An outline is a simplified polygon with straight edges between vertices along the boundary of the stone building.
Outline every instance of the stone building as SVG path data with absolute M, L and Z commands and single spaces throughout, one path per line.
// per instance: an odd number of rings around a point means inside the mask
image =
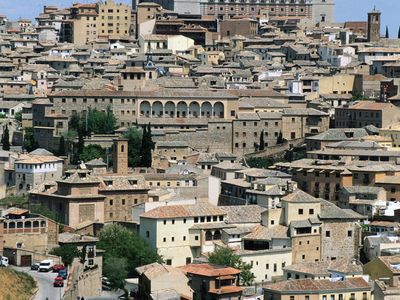
M 232 37 L 238 35 L 249 37 L 255 36 L 258 32 L 258 23 L 255 19 L 247 18 L 231 18 L 231 19 L 220 21 L 220 28 L 219 33 L 220 31 L 221 38 L 228 37 Z
M 29 197 L 31 202 L 41 204 L 60 215 L 62 223 L 74 227 L 82 223 L 90 221 L 102 222 L 109 221 L 121 221 L 128 222 L 132 221 L 131 209 L 133 205 L 143 203 L 148 201 L 148 195 L 149 187 L 142 175 L 132 174 L 128 174 L 128 156 L 127 158 L 128 145 L 127 140 L 122 139 L 114 140 L 114 149 L 116 149 L 114 157 L 114 173 L 108 173 L 104 168 L 104 164 L 98 164 L 99 170 L 91 164 L 90 170 L 85 169 L 71 170 L 66 172 L 64 177 L 58 180 L 44 182 L 39 186 L 31 191 Z
M 350 106 L 346 106 L 338 107 L 335 111 L 335 126 L 338 128 L 360 128 L 369 125 L 374 125 L 375 127 L 382 128 L 389 126 L 390 124 L 399 122 L 399 108 L 391 103 L 385 102 L 361 101 Z
M 66 23 L 64 28 L 68 28 L 71 35 L 65 38 L 66 40 L 73 43 L 77 45 L 84 45 L 96 39 L 98 35 L 98 27 L 97 29 L 98 19 L 97 21 L 98 15 L 97 8 L 96 4 L 80 4 L 78 3 L 73 5 L 70 9 L 70 22 Z M 63 30 L 67 32 L 67 29 Z
M 352 258 L 359 259 L 359 251 L 361 247 L 361 227 L 359 221 L 366 218 L 350 209 L 341 209 L 327 201 L 322 201 L 322 208 L 319 217 L 322 223 L 321 228 L 321 260 L 351 259 Z
M 284 110 L 282 117 L 282 134 L 284 139 L 288 140 L 288 141 L 306 137 L 306 136 L 318 134 L 323 132 L 329 129 L 329 114 L 313 109 L 299 109 L 289 108 Z
M 243 3 L 238 0 L 231 2 L 213 2 L 202 0 L 200 1 L 200 13 L 203 15 L 213 15 L 221 19 L 227 19 L 236 16 L 242 15 L 257 16 L 261 15 L 269 18 L 278 17 L 285 19 L 295 18 L 304 19 L 311 19 L 313 23 L 326 22 L 334 22 L 334 10 L 335 4 L 334 0 L 307 0 L 303 1 L 299 0 L 293 1 L 266 1 L 258 0 L 256 1 Z
M 264 298 L 273 300 L 294 299 L 297 297 L 301 299 L 355 299 L 372 300 L 373 296 L 371 293 L 371 287 L 369 283 L 362 278 L 349 278 L 345 280 L 334 281 L 327 279 L 318 280 L 307 278 L 308 279 L 288 280 L 267 285 L 264 289 Z
M 130 31 L 132 22 L 131 19 L 131 6 L 121 3 L 117 3 L 113 0 L 108 0 L 103 2 L 99 2 L 97 5 L 98 16 L 97 19 L 97 36 L 101 38 L 120 38 L 125 39 L 130 36 Z
M 56 222 L 40 215 L 31 214 L 28 210 L 15 208 L 12 208 L 5 211 L 3 226 L 3 243 L 5 247 L 13 248 L 24 249 L 40 253 L 48 253 L 50 250 L 58 245 L 58 237 L 59 227 Z M 26 255 L 21 257 L 21 264 L 24 266 L 30 266 L 33 261 L 32 255 Z
M 24 195 L 32 189 L 35 189 L 45 181 L 52 180 L 57 180 L 62 177 L 64 160 L 55 156 L 43 149 L 38 149 L 28 154 L 22 154 L 14 161 L 15 179 L 16 193 L 20 195 Z

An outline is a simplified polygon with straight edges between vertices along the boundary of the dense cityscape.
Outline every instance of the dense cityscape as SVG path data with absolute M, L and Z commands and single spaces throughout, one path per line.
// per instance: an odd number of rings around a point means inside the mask
M 0 12 L 0 300 L 224 300 L 400 300 L 400 26 L 396 35 L 390 34 L 377 3 L 366 12 L 363 20 L 336 21 L 335 0 L 133 0 L 130 5 L 117 0 L 93 1 L 44 5 L 35 19 L 15 19 Z

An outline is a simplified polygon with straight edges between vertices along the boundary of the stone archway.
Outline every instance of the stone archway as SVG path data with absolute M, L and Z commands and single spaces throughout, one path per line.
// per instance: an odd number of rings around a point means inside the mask
M 210 118 L 211 116 L 212 118 L 212 106 L 210 102 L 203 102 L 201 106 L 201 116 Z
M 143 116 L 150 117 L 151 111 L 151 105 L 148 101 L 144 101 L 140 103 L 140 112 L 141 116 Z
M 175 117 L 175 104 L 171 101 L 169 101 L 165 103 L 164 107 L 165 115 L 167 115 L 172 118 Z
M 200 115 L 200 105 L 196 102 L 191 102 L 189 106 L 189 116 L 194 117 L 199 117 Z
M 219 102 L 217 102 L 214 104 L 213 111 L 213 116 L 220 118 L 224 118 L 224 107 L 223 103 Z
M 177 118 L 182 118 L 187 117 L 187 115 L 188 107 L 186 103 L 182 101 L 180 101 L 177 105 Z
M 163 116 L 163 106 L 161 102 L 159 101 L 155 101 L 152 105 L 152 116 L 160 117 Z

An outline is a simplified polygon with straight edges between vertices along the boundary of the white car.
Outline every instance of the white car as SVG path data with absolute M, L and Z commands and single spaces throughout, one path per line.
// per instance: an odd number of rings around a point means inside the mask
M 54 265 L 54 264 L 53 260 L 49 260 L 51 259 L 47 260 L 44 260 L 40 262 L 38 271 L 41 272 L 47 272 L 51 271 Z
M 0 266 L 8 267 L 9 263 L 9 259 L 7 257 L 3 256 L 1 256 L 0 262 Z

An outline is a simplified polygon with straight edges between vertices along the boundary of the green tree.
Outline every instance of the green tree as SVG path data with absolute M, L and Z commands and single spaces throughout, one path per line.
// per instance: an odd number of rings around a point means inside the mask
M 147 244 L 145 240 L 135 233 L 118 224 L 112 224 L 104 227 L 101 231 L 99 237 L 99 241 L 97 245 L 99 249 L 105 250 L 104 257 L 105 264 L 107 264 L 111 258 L 122 258 L 126 259 L 127 265 L 126 270 L 129 276 L 137 275 L 135 269 L 136 267 L 156 262 L 162 262 L 161 257 Z
M 400 39 L 400 27 L 399 25 L 398 34 L 398 39 Z
M 387 38 L 388 40 L 389 36 L 389 30 L 387 25 L 386 27 L 385 34 L 385 38 Z
M 282 131 L 280 131 L 278 136 L 277 139 L 277 144 L 283 144 L 284 140 L 283 139 Z
M 80 253 L 80 252 L 77 248 L 77 247 L 71 244 L 64 244 L 60 246 L 55 248 L 53 248 L 49 253 L 58 256 L 60 256 L 63 263 L 67 267 L 71 265 L 75 257 L 79 257 Z
M 8 151 L 10 150 L 10 137 L 9 133 L 8 126 L 6 125 L 4 130 L 3 133 L 1 140 L 2 145 L 2 149 Z
M 103 273 L 108 279 L 110 283 L 111 288 L 115 290 L 119 289 L 124 290 L 126 297 L 128 293 L 125 287 L 125 280 L 128 276 L 128 270 L 127 272 L 128 266 L 127 259 L 122 257 L 115 257 L 111 256 L 105 261 L 103 269 Z
M 14 119 L 20 122 L 22 122 L 22 111 L 20 110 L 21 111 L 17 111 L 14 115 Z
M 264 130 L 262 130 L 260 135 L 259 150 L 261 151 L 265 149 L 264 134 Z
M 154 148 L 154 144 L 152 140 L 151 125 L 152 124 L 148 124 L 148 126 L 144 125 L 143 127 L 143 131 L 142 142 L 140 153 L 140 166 L 143 167 L 151 167 L 152 163 L 152 151 Z
M 24 146 L 23 146 L 26 151 L 30 152 L 40 147 L 34 138 L 33 132 L 33 128 L 27 128 L 25 129 L 24 140 Z
M 90 144 L 92 145 L 85 146 L 82 151 L 82 153 L 80 156 L 80 160 L 84 161 L 85 162 L 90 161 L 90 160 L 102 157 L 103 157 L 104 160 L 105 152 L 105 151 L 100 145 L 94 144 Z
M 77 163 L 78 163 L 81 158 L 82 153 L 83 155 L 84 147 L 84 134 L 83 130 L 79 130 L 78 133 L 78 142 L 74 148 L 77 148 L 75 149 L 74 158 L 74 162 Z
M 66 154 L 65 143 L 66 145 L 64 136 L 61 136 L 59 142 L 59 144 L 58 155 L 63 156 L 67 155 Z
M 142 132 L 136 128 L 133 127 L 128 129 L 128 131 L 124 134 L 124 138 L 128 139 L 128 163 L 130 167 L 135 167 L 139 166 L 140 160 L 140 155 L 142 140 Z
M 0 200 L 0 206 L 11 207 L 27 208 L 28 200 L 26 197 L 22 196 L 8 196 Z
M 221 248 L 216 250 L 209 255 L 209 261 L 211 264 L 228 266 L 240 269 L 241 273 L 240 274 L 240 283 L 247 286 L 251 285 L 254 280 L 255 276 L 251 273 L 251 265 L 244 262 L 242 260 L 239 256 L 235 254 L 231 248 L 227 247 L 228 248 Z
M 97 134 L 109 134 L 113 133 L 116 127 L 117 120 L 112 111 L 110 106 L 108 106 L 106 112 L 102 112 L 97 110 L 96 108 L 94 109 L 89 109 L 87 117 L 88 131 L 89 133 L 93 132 Z
M 61 217 L 58 213 L 50 210 L 46 207 L 42 205 L 38 204 L 30 204 L 29 206 L 29 210 L 33 213 L 42 215 L 57 222 L 62 222 Z
M 82 129 L 83 125 L 80 117 L 75 111 L 71 116 L 69 121 L 68 124 L 70 130 L 73 130 L 77 132 Z

